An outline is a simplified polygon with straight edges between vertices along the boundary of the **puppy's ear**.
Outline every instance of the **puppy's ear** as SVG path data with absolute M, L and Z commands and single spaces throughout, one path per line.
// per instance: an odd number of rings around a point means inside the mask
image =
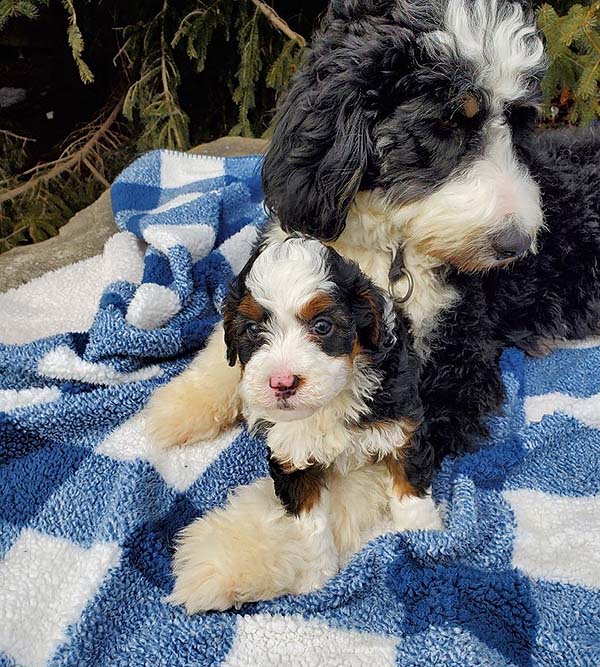
M 326 31 L 315 37 L 314 46 L 278 111 L 272 140 L 263 165 L 263 185 L 266 206 L 285 230 L 305 233 L 323 240 L 334 240 L 342 233 L 349 209 L 359 189 L 365 185 L 374 152 L 373 131 L 378 118 L 391 98 L 389 77 L 397 79 L 406 57 L 406 44 L 401 30 L 387 31 L 384 18 L 378 19 L 385 24 L 372 25 L 375 18 L 366 16 L 349 22 L 338 16 L 342 8 L 360 3 L 338 2 L 338 12 L 330 10 Z
M 354 289 L 352 311 L 357 330 L 358 339 L 363 348 L 383 358 L 393 347 L 395 343 L 395 317 L 391 300 L 381 289 L 377 287 L 360 272 L 354 284 Z
M 349 305 L 356 328 L 358 340 L 362 348 L 369 352 L 384 356 L 392 349 L 396 341 L 396 322 L 397 318 L 390 297 L 363 274 L 357 264 L 344 258 L 332 248 L 328 248 L 331 273 L 335 276 L 335 282 L 345 294 Z
M 235 366 L 238 357 L 237 336 L 235 328 L 235 317 L 241 301 L 247 293 L 246 282 L 246 278 L 260 252 L 260 246 L 253 250 L 249 259 L 238 275 L 231 283 L 227 294 L 223 302 L 222 310 L 224 333 L 224 338 L 227 350 L 227 360 L 230 366 Z
M 230 286 L 222 308 L 224 334 L 224 338 L 227 350 L 227 361 L 230 366 L 234 366 L 237 362 L 238 352 L 235 331 L 234 321 L 238 306 L 245 293 L 245 285 L 241 275 L 234 279 Z

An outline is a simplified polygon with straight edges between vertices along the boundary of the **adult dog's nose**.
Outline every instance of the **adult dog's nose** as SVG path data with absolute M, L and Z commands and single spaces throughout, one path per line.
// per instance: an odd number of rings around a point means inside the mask
M 522 231 L 517 226 L 510 226 L 506 229 L 493 237 L 492 246 L 497 255 L 498 259 L 509 259 L 523 254 L 531 247 L 532 239 L 530 235 Z M 513 222 L 515 221 L 514 216 L 506 216 Z
M 274 393 L 277 398 L 289 398 L 295 394 L 299 385 L 300 380 L 299 376 L 287 373 L 279 373 L 270 375 L 269 384 Z

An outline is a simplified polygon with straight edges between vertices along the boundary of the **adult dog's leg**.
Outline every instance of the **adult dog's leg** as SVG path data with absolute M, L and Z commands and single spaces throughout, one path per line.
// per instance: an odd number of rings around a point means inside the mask
M 390 476 L 389 486 L 390 490 L 390 507 L 393 529 L 397 531 L 425 529 L 442 529 L 441 517 L 430 494 L 430 488 L 424 497 L 420 496 L 408 481 L 402 460 L 388 455 L 386 462 Z
M 338 561 L 327 516 L 327 494 L 323 494 L 318 506 L 296 517 L 286 512 L 275 494 L 272 479 L 263 478 L 251 485 L 239 488 L 232 494 L 224 507 L 213 510 L 184 529 L 179 536 L 179 543 L 174 557 L 173 568 L 176 579 L 175 586 L 169 600 L 174 603 L 185 605 L 188 613 L 211 610 L 223 610 L 252 601 L 270 599 L 279 595 L 304 593 L 318 588 L 337 571 Z
M 227 363 L 223 326 L 217 324 L 206 345 L 183 373 L 155 392 L 151 398 L 147 408 L 147 431 L 154 441 L 164 447 L 187 444 L 216 437 L 220 431 L 232 425 L 240 417 L 241 409 L 238 388 L 240 377 L 239 366 L 230 367 Z

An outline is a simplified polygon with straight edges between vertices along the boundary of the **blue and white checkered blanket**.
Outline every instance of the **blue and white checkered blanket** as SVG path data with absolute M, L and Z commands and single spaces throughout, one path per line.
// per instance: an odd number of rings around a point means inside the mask
M 184 368 L 211 330 L 229 279 L 241 268 L 263 220 L 258 158 L 215 159 L 158 151 L 142 156 L 117 179 L 111 193 L 119 233 L 109 241 L 103 255 L 60 269 L 0 297 L 0 630 L 0 665 L 98 667 L 235 665 L 241 667 L 382 666 L 591 666 L 600 664 L 600 357 L 599 340 L 567 346 L 544 360 L 532 360 L 513 350 L 502 357 L 507 397 L 505 414 L 493 421 L 493 437 L 480 452 L 445 462 L 434 483 L 434 495 L 444 508 L 446 530 L 440 533 L 418 532 L 383 536 L 370 543 L 321 592 L 244 606 L 240 611 L 191 616 L 162 600 L 171 590 L 170 558 L 174 534 L 193 518 L 224 501 L 229 490 L 266 472 L 265 449 L 240 426 L 211 443 L 166 451 L 157 451 L 145 436 L 143 406 L 154 389 Z

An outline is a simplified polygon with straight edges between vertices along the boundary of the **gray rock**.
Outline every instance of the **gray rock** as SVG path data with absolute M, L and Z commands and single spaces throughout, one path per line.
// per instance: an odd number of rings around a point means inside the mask
M 115 225 L 110 202 L 110 193 L 106 190 L 97 201 L 78 213 L 60 229 L 57 236 L 37 244 L 18 247 L 0 255 L 0 292 L 6 291 L 41 275 L 46 272 L 101 253 L 105 243 L 117 230 Z M 193 153 L 217 156 L 235 156 L 255 154 L 265 151 L 266 141 L 261 139 L 249 139 L 237 137 L 224 137 L 192 149 Z

